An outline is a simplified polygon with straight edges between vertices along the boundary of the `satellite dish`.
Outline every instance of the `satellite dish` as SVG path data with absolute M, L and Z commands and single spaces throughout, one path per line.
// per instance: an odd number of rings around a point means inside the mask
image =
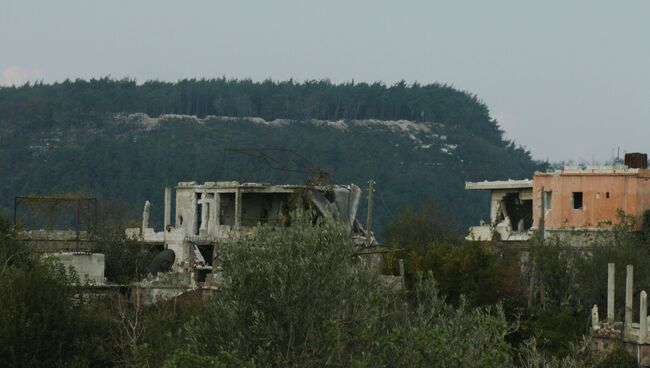
M 151 262 L 148 268 L 148 272 L 155 275 L 160 272 L 166 272 L 170 271 L 173 264 L 175 260 L 175 255 L 174 251 L 169 249 L 165 249 L 157 254 Z

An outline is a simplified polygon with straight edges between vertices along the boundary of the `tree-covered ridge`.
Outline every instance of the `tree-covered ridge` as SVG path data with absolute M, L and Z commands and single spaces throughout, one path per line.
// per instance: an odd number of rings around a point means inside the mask
M 394 85 L 351 83 L 336 85 L 329 82 L 257 82 L 230 80 L 186 80 L 175 83 L 149 82 L 139 85 L 131 80 L 96 80 L 30 85 L 14 88 L 0 88 L 0 173 L 7 173 L 0 182 L 0 207 L 10 208 L 13 196 L 33 193 L 44 194 L 82 190 L 103 200 L 112 199 L 127 200 L 138 207 L 147 199 L 160 204 L 164 186 L 172 186 L 181 181 L 247 180 L 280 183 L 300 183 L 307 179 L 305 174 L 273 170 L 250 157 L 229 153 L 228 148 L 279 148 L 291 150 L 332 174 L 333 180 L 340 183 L 355 183 L 364 187 L 370 178 L 377 181 L 378 195 L 375 212 L 378 229 L 401 208 L 432 200 L 451 210 L 457 223 L 467 225 L 486 215 L 488 202 L 481 194 L 464 192 L 464 180 L 527 178 L 540 166 L 532 161 L 528 152 L 503 138 L 495 121 L 491 119 L 485 106 L 473 96 L 442 85 Z
M 327 80 L 312 80 L 303 82 L 266 80 L 261 82 L 220 78 L 216 79 L 188 79 L 175 82 L 148 81 L 139 85 L 131 79 L 116 80 L 104 78 L 58 82 L 53 84 L 29 84 L 19 87 L 0 87 L 0 119 L 10 119 L 27 113 L 33 117 L 56 119 L 55 113 L 99 114 L 110 112 L 144 112 L 151 116 L 166 114 L 182 114 L 203 117 L 209 115 L 247 117 L 254 116 L 270 120 L 278 118 L 301 120 L 310 118 L 326 120 L 353 119 L 364 119 L 430 121 L 450 125 L 459 125 L 492 138 L 500 137 L 501 133 L 494 121 L 490 118 L 488 109 L 476 96 L 459 91 L 448 85 L 399 82 L 390 86 L 377 82 L 371 84 L 350 82 L 335 84 Z

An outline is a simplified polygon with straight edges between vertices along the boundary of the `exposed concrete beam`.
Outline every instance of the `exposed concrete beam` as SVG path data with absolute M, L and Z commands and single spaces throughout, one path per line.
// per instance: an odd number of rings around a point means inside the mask
M 533 187 L 533 181 L 529 179 L 523 180 L 517 180 L 495 181 L 473 182 L 465 182 L 465 190 L 486 190 L 509 189 L 529 189 Z

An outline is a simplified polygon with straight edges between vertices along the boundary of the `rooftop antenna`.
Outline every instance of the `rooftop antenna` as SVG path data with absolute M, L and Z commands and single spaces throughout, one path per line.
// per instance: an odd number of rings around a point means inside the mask
M 332 181 L 330 173 L 324 170 L 293 150 L 284 148 L 226 148 L 223 153 L 233 153 L 249 157 L 253 161 L 258 163 L 253 170 L 245 176 L 243 181 L 247 181 L 251 179 L 252 175 L 256 171 L 264 164 L 274 170 L 308 175 L 307 184 L 314 185 L 329 185 Z

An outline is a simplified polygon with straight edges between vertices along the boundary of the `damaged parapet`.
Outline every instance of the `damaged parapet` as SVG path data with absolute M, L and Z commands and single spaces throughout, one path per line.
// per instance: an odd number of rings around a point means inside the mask
M 533 180 L 509 180 L 505 181 L 465 182 L 465 190 L 490 190 L 490 220 L 488 224 L 481 220 L 481 225 L 470 227 L 466 240 L 486 241 L 494 240 L 495 235 L 501 240 L 514 241 L 529 240 L 533 223 Z
M 593 350 L 600 352 L 608 352 L 618 347 L 623 347 L 632 355 L 637 358 L 637 363 L 641 366 L 650 366 L 650 343 L 648 336 L 647 292 L 639 291 L 639 322 L 634 322 L 633 303 L 634 298 L 633 275 L 633 266 L 628 265 L 626 271 L 625 305 L 623 321 L 615 321 L 615 267 L 614 263 L 608 263 L 607 305 L 606 318 L 603 322 L 599 317 L 599 310 L 597 305 L 593 306 L 591 314 L 591 326 L 593 337 Z
M 285 226 L 291 208 L 309 207 L 315 210 L 317 216 L 334 219 L 344 223 L 353 239 L 359 246 L 365 242 L 366 232 L 356 219 L 357 211 L 361 196 L 361 189 L 355 185 L 271 185 L 259 183 L 243 183 L 235 181 L 207 182 L 200 184 L 193 182 L 182 182 L 176 187 L 174 221 L 172 225 L 172 196 L 170 187 L 165 189 L 164 212 L 164 230 L 157 232 L 149 225 L 149 213 L 151 205 L 147 200 L 143 213 L 143 228 L 127 229 L 127 235 L 144 243 L 163 244 L 165 249 L 173 251 L 175 256 L 171 269 L 172 273 L 187 275 L 189 284 L 195 286 L 199 284 L 209 285 L 218 276 L 216 260 L 218 255 L 217 244 L 250 234 L 255 227 L 260 225 Z M 373 237 L 372 243 L 377 244 Z

